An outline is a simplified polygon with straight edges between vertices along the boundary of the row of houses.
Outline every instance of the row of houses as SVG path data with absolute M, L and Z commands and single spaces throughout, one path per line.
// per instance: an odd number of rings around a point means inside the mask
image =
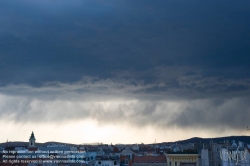
M 238 165 L 245 166 L 250 166 L 250 155 L 249 151 L 250 147 L 241 142 L 237 144 L 234 142 L 231 143 L 227 142 L 221 143 L 199 144 L 195 143 L 181 144 L 165 143 L 167 144 L 150 144 L 146 145 L 142 144 L 125 145 L 121 144 L 115 145 L 100 144 L 96 145 L 79 145 L 53 144 L 47 144 L 36 146 L 36 140 L 33 132 L 31 133 L 28 146 L 12 146 L 0 147 L 0 166 L 234 166 Z
M 0 166 L 60 166 L 166 166 L 183 165 L 188 164 L 194 166 L 199 166 L 199 157 L 198 153 L 191 154 L 185 153 L 185 148 L 190 148 L 192 145 L 182 148 L 179 145 L 175 144 L 164 145 L 160 146 L 156 144 L 152 145 L 137 144 L 129 145 L 124 145 L 120 144 L 116 145 L 109 145 L 105 144 L 95 145 L 81 145 L 77 146 L 61 144 L 48 144 L 40 146 L 36 146 L 36 140 L 33 131 L 30 137 L 28 146 L 8 146 L 7 142 L 7 146 L 0 149 Z M 180 148 L 182 151 L 182 153 L 179 152 Z M 171 152 L 170 149 L 172 149 L 172 154 Z

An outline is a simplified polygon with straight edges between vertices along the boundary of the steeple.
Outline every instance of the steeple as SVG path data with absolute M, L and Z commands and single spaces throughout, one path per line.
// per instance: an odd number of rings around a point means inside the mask
M 33 131 L 32 131 L 29 141 L 29 147 L 35 147 L 35 140 L 36 140 L 34 135 Z
M 30 139 L 35 139 L 33 131 L 32 132 L 32 133 L 30 137 Z

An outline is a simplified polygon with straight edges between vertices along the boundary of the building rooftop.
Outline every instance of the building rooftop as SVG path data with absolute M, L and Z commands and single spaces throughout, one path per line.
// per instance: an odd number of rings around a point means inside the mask
M 96 160 L 119 160 L 119 156 L 96 156 Z
M 133 162 L 136 163 L 165 163 L 166 161 L 166 157 L 162 155 L 163 156 L 151 156 L 147 155 L 145 156 L 134 156 L 133 158 Z

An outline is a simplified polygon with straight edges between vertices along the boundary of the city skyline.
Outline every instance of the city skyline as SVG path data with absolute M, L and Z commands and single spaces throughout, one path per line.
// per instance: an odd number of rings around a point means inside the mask
M 248 144 L 249 138 L 250 136 L 242 136 L 244 135 L 238 136 L 228 136 L 204 138 L 200 137 L 194 137 L 185 139 L 170 141 L 164 141 L 160 142 L 155 139 L 154 142 L 150 142 L 146 143 L 142 142 L 127 143 L 123 142 L 115 142 L 111 143 L 105 142 L 84 142 L 80 143 L 72 142 L 63 142 L 59 140 L 57 141 L 49 140 L 51 141 L 40 142 L 36 142 L 37 138 L 35 133 L 32 130 L 31 136 L 30 134 L 29 139 L 23 141 L 13 140 L 9 140 L 8 138 L 6 142 L 0 142 L 0 146 L 5 147 L 11 146 L 9 147 L 17 146 L 15 147 L 22 146 L 28 146 L 31 137 L 33 137 L 35 140 L 34 146 L 55 145 L 133 145 L 138 144 L 136 145 L 142 144 L 140 145 L 161 144 L 171 144 L 176 143 L 181 144 L 196 143 L 205 144 L 209 143 L 211 144 L 212 142 L 216 144 L 217 143 L 232 143 L 232 144 L 238 141 L 244 144 Z
M 82 0 L 62 1 L 40 0 L 33 1 L 27 0 L 18 1 L 0 0 L 0 7 L 0 143 L 8 140 L 25 141 L 33 130 L 40 142 L 54 141 L 82 143 L 100 142 L 113 143 L 150 143 L 155 141 L 165 142 L 185 139 L 195 137 L 216 137 L 234 135 L 250 135 L 248 130 L 250 115 L 250 46 L 250 12 L 248 8 L 250 1 L 244 0 L 236 2 L 232 0 L 224 1 L 198 1 L 144 0 L 142 4 L 140 0 Z

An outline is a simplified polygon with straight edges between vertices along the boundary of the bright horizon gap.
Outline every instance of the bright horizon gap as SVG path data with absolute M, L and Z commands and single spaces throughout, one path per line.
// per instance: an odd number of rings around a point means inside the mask
M 167 142 L 166 143 L 176 142 L 181 141 L 183 141 L 194 138 L 210 139 L 219 138 L 228 137 L 237 136 L 250 137 L 250 136 L 246 135 L 226 135 L 228 136 L 214 137 L 210 137 L 212 138 L 206 137 L 208 138 L 198 137 L 193 137 L 181 140 L 179 140 Z M 35 143 L 42 144 L 50 142 L 60 143 L 67 144 L 74 144 L 76 143 L 69 142 L 53 141 L 48 141 L 44 142 L 37 142 Z M 98 142 L 91 142 L 93 143 L 82 143 L 84 146 L 84 144 L 88 145 L 89 144 L 89 145 L 94 144 L 98 144 L 103 143 L 101 144 L 106 144 L 110 145 L 108 143 Z M 24 142 L 26 141 L 12 141 L 8 140 L 8 142 L 21 142 L 28 143 L 28 141 Z M 142 144 L 140 143 L 115 143 L 118 144 Z M 144 144 L 154 144 L 154 142 L 152 143 L 145 143 L 141 142 Z M 156 140 L 156 144 L 159 143 L 165 143 L 165 142 L 158 142 Z M 1 142 L 1 144 L 3 143 L 7 143 L 5 142 Z M 75 144 L 78 145 L 82 145 L 80 144 Z
M 1 142 L 5 143 L 8 138 L 8 142 L 18 142 L 16 138 L 20 138 L 19 141 L 24 142 L 28 142 L 29 137 L 32 131 L 34 132 L 35 136 L 37 142 L 59 142 L 69 144 L 91 144 L 96 143 L 111 144 L 138 144 L 142 143 L 147 144 L 153 144 L 156 138 L 156 143 L 169 142 L 174 142 L 188 139 L 196 137 L 205 138 L 214 138 L 218 137 L 235 136 L 247 136 L 247 131 L 238 132 L 238 134 L 232 133 L 231 135 L 227 133 L 223 133 L 219 134 L 214 133 L 212 137 L 207 132 L 203 132 L 203 134 L 196 134 L 196 130 L 187 134 L 183 130 L 177 129 L 179 130 L 168 129 L 168 132 L 161 129 L 157 130 L 151 127 L 145 128 L 138 132 L 138 129 L 130 129 L 130 131 L 126 130 L 130 127 L 123 127 L 118 125 L 116 128 L 112 126 L 107 125 L 100 128 L 96 122 L 91 120 L 88 120 L 84 122 L 73 123 L 70 125 L 63 125 L 58 128 L 56 124 L 50 125 L 46 130 L 42 124 L 36 125 L 36 129 L 30 129 L 31 123 L 19 126 L 19 133 L 17 129 L 14 134 L 13 132 L 15 127 L 11 125 L 6 125 L 7 129 L 10 133 L 6 133 L 0 137 Z M 148 139 L 144 139 L 147 141 L 140 141 L 140 135 L 144 133 Z M 55 129 L 59 131 L 57 134 L 53 134 Z M 175 137 L 169 137 L 174 133 L 175 133 Z M 109 135 L 105 135 L 105 133 L 109 133 Z M 80 126 L 86 126 L 84 127 L 79 127 Z M 13 130 L 8 130 L 10 128 Z M 159 135 L 156 137 L 157 133 Z M 130 137 L 133 136 L 133 139 Z

